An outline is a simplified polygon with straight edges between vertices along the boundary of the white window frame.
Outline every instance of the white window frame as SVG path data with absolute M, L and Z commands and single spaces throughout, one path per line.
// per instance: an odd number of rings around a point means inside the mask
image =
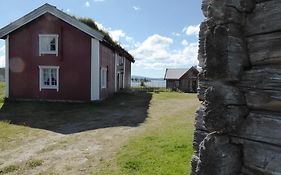
M 53 54 L 57 56 L 58 56 L 58 44 L 59 40 L 58 42 L 59 35 L 57 34 L 39 34 L 39 56 L 42 56 L 44 54 Z M 41 45 L 43 36 L 44 37 L 51 37 L 53 38 L 54 36 L 56 43 L 56 50 L 54 51 L 44 51 L 40 50 L 42 49 Z
M 39 66 L 39 90 L 42 91 L 42 89 L 56 89 L 58 93 L 59 89 L 59 66 Z M 44 85 L 43 78 L 43 69 L 56 69 L 57 73 L 57 85 L 47 85 L 49 86 Z
M 106 67 L 102 67 L 101 70 L 101 75 L 100 73 L 101 77 L 101 88 L 103 89 L 107 88 L 107 75 L 108 77 L 107 72 L 108 74 L 107 69 Z

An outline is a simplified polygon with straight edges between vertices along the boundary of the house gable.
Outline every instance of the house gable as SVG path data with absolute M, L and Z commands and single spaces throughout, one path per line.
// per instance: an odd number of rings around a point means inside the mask
M 50 4 L 45 4 L 19 19 L 6 26 L 0 30 L 0 38 L 4 39 L 8 34 L 14 31 L 27 24 L 41 16 L 47 13 L 49 13 L 55 16 L 65 22 L 75 27 L 89 35 L 101 41 L 104 37 L 103 34 L 81 22 L 75 18 L 59 10 L 54 6 L 48 5 Z
M 199 71 L 195 68 L 193 67 L 191 67 L 186 73 L 179 78 L 181 81 L 181 79 L 190 78 L 197 78 L 198 76 Z

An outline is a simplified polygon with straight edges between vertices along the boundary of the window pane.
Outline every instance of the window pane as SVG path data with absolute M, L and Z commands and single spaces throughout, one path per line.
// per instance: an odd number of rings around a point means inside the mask
M 51 85 L 56 86 L 57 84 L 57 69 L 51 69 Z
M 41 52 L 45 52 L 56 51 L 57 40 L 56 37 L 52 36 L 40 36 L 40 50 Z
M 56 39 L 54 38 L 49 38 L 51 39 L 50 44 L 50 51 L 56 51 Z
M 49 71 L 49 69 L 42 69 L 43 73 L 43 84 L 47 86 L 50 85 Z
M 40 46 L 41 46 L 40 50 L 44 52 L 49 51 L 49 43 L 48 45 L 49 42 L 48 37 L 41 37 L 41 41 Z
M 106 88 L 107 84 L 107 69 L 103 68 L 101 71 L 101 86 L 102 88 Z

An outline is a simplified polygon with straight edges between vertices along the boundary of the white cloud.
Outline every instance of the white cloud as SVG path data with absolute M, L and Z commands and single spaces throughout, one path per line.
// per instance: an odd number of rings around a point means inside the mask
M 114 30 L 109 27 L 104 27 L 103 24 L 97 22 L 98 27 L 108 32 L 113 39 L 114 40 L 120 42 L 121 46 L 125 48 L 135 57 L 136 61 L 133 66 L 138 69 L 156 70 L 160 70 L 161 71 L 169 67 L 177 67 L 182 68 L 180 67 L 186 68 L 190 66 L 198 65 L 197 58 L 198 46 L 197 42 L 195 43 L 189 43 L 187 40 L 183 39 L 181 43 L 183 48 L 174 50 L 170 47 L 175 43 L 172 38 L 162 36 L 157 34 L 150 36 L 141 43 L 136 41 L 133 37 L 128 36 L 124 31 L 120 29 Z
M 109 28 L 103 26 L 103 24 L 96 22 L 97 25 L 99 29 L 101 29 L 105 31 L 107 31 L 114 41 L 120 42 L 120 39 L 123 38 L 126 43 L 127 44 L 122 44 L 123 47 L 129 48 L 134 46 L 135 47 L 139 46 L 138 45 L 138 43 L 136 43 L 132 37 L 128 36 L 127 35 L 123 30 L 119 29 L 114 30 L 110 27 L 107 27 Z
M 90 7 L 90 2 L 88 1 L 86 1 L 85 4 L 86 7 Z
M 181 36 L 181 34 L 176 32 L 172 32 L 173 37 L 174 36 L 178 36 L 177 37 Z
M 137 68 L 141 68 L 153 70 L 162 70 L 169 67 L 187 67 L 199 64 L 197 60 L 198 44 L 196 43 L 192 43 L 184 42 L 185 45 L 184 48 L 174 50 L 170 48 L 173 43 L 173 39 L 156 34 L 149 37 L 135 49 L 129 52 L 134 56 L 136 60 L 135 67 Z
M 102 25 L 104 24 L 98 23 L 96 20 L 95 22 L 99 29 L 106 30 L 104 31 L 108 30 Z
M 136 11 L 140 10 L 140 7 L 134 6 L 133 5 L 133 9 Z
M 195 26 L 191 25 L 184 28 L 183 31 L 184 33 L 185 31 L 186 35 L 197 35 L 198 36 L 200 28 L 200 24 L 199 24 Z
M 181 43 L 183 46 L 187 46 L 188 45 L 188 41 L 185 39 L 184 40 L 183 39 Z
M 72 11 L 69 9 L 67 9 L 66 12 L 68 12 L 68 13 Z
M 108 31 L 110 35 L 114 41 L 120 41 L 121 36 L 122 37 L 125 37 L 126 35 L 123 31 L 119 29 L 120 30 L 112 30 Z
M 94 2 L 104 2 L 106 0 L 94 0 Z

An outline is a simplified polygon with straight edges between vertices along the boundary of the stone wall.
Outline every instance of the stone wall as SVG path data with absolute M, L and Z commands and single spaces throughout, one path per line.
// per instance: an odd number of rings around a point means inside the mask
M 198 97 L 202 104 L 201 108 L 196 113 L 195 129 L 193 145 L 195 152 L 191 162 L 192 166 L 191 175 L 240 175 L 281 174 L 281 0 L 203 0 L 202 9 L 206 19 L 201 25 L 199 37 L 199 63 L 203 70 L 199 76 L 199 92 Z

